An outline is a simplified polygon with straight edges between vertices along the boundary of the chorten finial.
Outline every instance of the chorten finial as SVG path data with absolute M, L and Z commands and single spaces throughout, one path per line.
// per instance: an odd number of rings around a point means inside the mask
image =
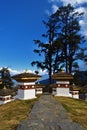
M 37 83 L 40 84 L 40 82 Z
M 61 70 L 61 72 L 65 72 L 63 67 Z
M 2 84 L 2 81 L 0 81 L 0 84 Z
M 73 83 L 73 86 L 75 86 L 75 83 Z
M 28 70 L 26 68 L 25 73 L 28 73 Z
M 3 89 L 6 90 L 7 89 L 5 85 Z

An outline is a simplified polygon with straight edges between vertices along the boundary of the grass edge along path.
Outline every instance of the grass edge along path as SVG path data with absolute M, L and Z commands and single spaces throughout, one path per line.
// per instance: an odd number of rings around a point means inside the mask
M 67 111 L 69 116 L 73 121 L 78 123 L 82 125 L 84 128 L 84 130 L 87 130 L 87 102 L 83 100 L 81 100 L 65 97 L 54 97 L 55 99 L 61 102 L 63 106 Z
M 40 95 L 35 99 L 27 100 L 16 100 L 3 105 L 0 105 L 0 130 L 16 130 L 19 123 L 23 120 L 27 119 L 32 108 L 35 102 L 39 99 Z

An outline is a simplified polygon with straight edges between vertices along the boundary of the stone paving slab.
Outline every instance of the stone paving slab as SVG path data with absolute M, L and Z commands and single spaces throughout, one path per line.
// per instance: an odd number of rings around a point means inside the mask
M 39 100 L 39 101 L 36 102 L 32 109 L 28 119 L 20 123 L 17 129 L 18 130 L 84 130 L 82 126 L 81 125 L 74 122 L 69 118 L 67 113 L 63 106 L 62 106 L 60 102 L 56 101 L 52 96 L 53 95 L 42 95 Z

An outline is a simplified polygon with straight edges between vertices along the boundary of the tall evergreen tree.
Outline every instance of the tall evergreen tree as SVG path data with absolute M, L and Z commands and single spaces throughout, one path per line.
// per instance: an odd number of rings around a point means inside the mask
M 63 60 L 65 64 L 66 72 L 70 72 L 70 73 L 72 72 L 72 68 L 75 61 L 79 59 L 83 60 L 82 59 L 84 58 L 84 50 L 86 49 L 82 49 L 80 45 L 83 43 L 84 43 L 84 36 L 81 36 L 80 32 L 81 28 L 79 24 L 79 20 L 80 20 L 83 14 L 84 13 L 80 13 L 76 12 L 75 11 L 74 7 L 69 4 L 67 6 L 63 6 L 58 9 L 56 13 L 52 15 L 52 19 L 53 18 L 57 21 L 57 25 L 60 25 L 60 29 L 58 30 L 58 34 L 60 35 L 58 35 L 61 40 L 62 45 L 63 43 L 62 59 Z
M 10 89 L 13 84 L 10 73 L 8 69 L 9 68 L 5 68 L 3 67 L 0 71 L 0 79 L 2 82 L 2 84 L 0 84 L 0 89 L 4 88 L 4 86 L 9 89 L 9 87 Z
M 47 22 L 43 21 L 44 24 L 47 30 L 46 33 L 42 35 L 42 37 L 46 38 L 46 42 L 43 42 L 39 40 L 34 40 L 38 47 L 38 49 L 34 49 L 34 52 L 38 54 L 40 56 L 44 54 L 44 58 L 43 61 L 38 61 L 40 60 L 34 61 L 30 64 L 35 65 L 36 65 L 42 69 L 47 69 L 49 76 L 50 82 L 51 84 L 51 74 L 57 72 L 61 67 L 65 67 L 67 72 L 71 73 L 72 71 L 72 67 L 76 68 L 75 67 L 75 63 L 79 60 L 77 59 L 83 60 L 85 56 L 84 54 L 85 48 L 81 47 L 82 43 L 84 43 L 84 35 L 83 37 L 80 33 L 81 28 L 79 24 L 79 21 L 83 15 L 83 13 L 81 13 L 75 12 L 75 11 L 74 7 L 69 4 L 67 6 L 63 6 L 59 8 L 56 12 L 57 13 L 52 14 L 49 18 Z
M 57 35 L 56 30 L 55 26 L 56 28 L 56 22 L 54 21 L 50 18 L 49 18 L 48 22 L 43 21 L 44 24 L 47 30 L 48 31 L 44 34 L 42 34 L 42 37 L 47 38 L 45 39 L 49 42 L 47 43 L 42 42 L 39 40 L 34 40 L 34 42 L 38 45 L 39 49 L 34 49 L 34 52 L 38 54 L 39 54 L 39 56 L 43 55 L 44 53 L 44 59 L 41 63 L 41 61 L 34 61 L 30 64 L 34 65 L 38 65 L 36 66 L 39 67 L 42 69 L 47 69 L 49 77 L 49 83 L 51 83 L 51 75 L 53 72 L 53 66 L 56 64 L 53 62 L 56 62 L 54 57 L 55 51 L 55 47 L 57 47 L 57 46 L 54 45 L 56 45 L 55 40 L 55 39 Z M 57 45 L 58 45 L 59 41 L 57 41 Z M 59 46 L 58 46 L 57 51 L 58 51 Z

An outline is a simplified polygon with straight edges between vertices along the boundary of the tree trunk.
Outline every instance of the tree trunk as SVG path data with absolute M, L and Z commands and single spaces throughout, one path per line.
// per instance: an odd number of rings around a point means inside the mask
M 69 73 L 72 73 L 72 64 L 69 64 Z
M 72 73 L 72 60 L 70 60 L 69 63 L 69 73 Z M 71 57 L 70 56 L 70 58 L 71 58 Z
M 49 84 L 53 83 L 52 82 L 51 73 L 52 75 L 52 55 L 50 53 L 50 57 L 49 60 L 50 58 L 49 65 Z
M 66 74 L 68 71 L 68 65 L 67 56 L 66 59 Z

